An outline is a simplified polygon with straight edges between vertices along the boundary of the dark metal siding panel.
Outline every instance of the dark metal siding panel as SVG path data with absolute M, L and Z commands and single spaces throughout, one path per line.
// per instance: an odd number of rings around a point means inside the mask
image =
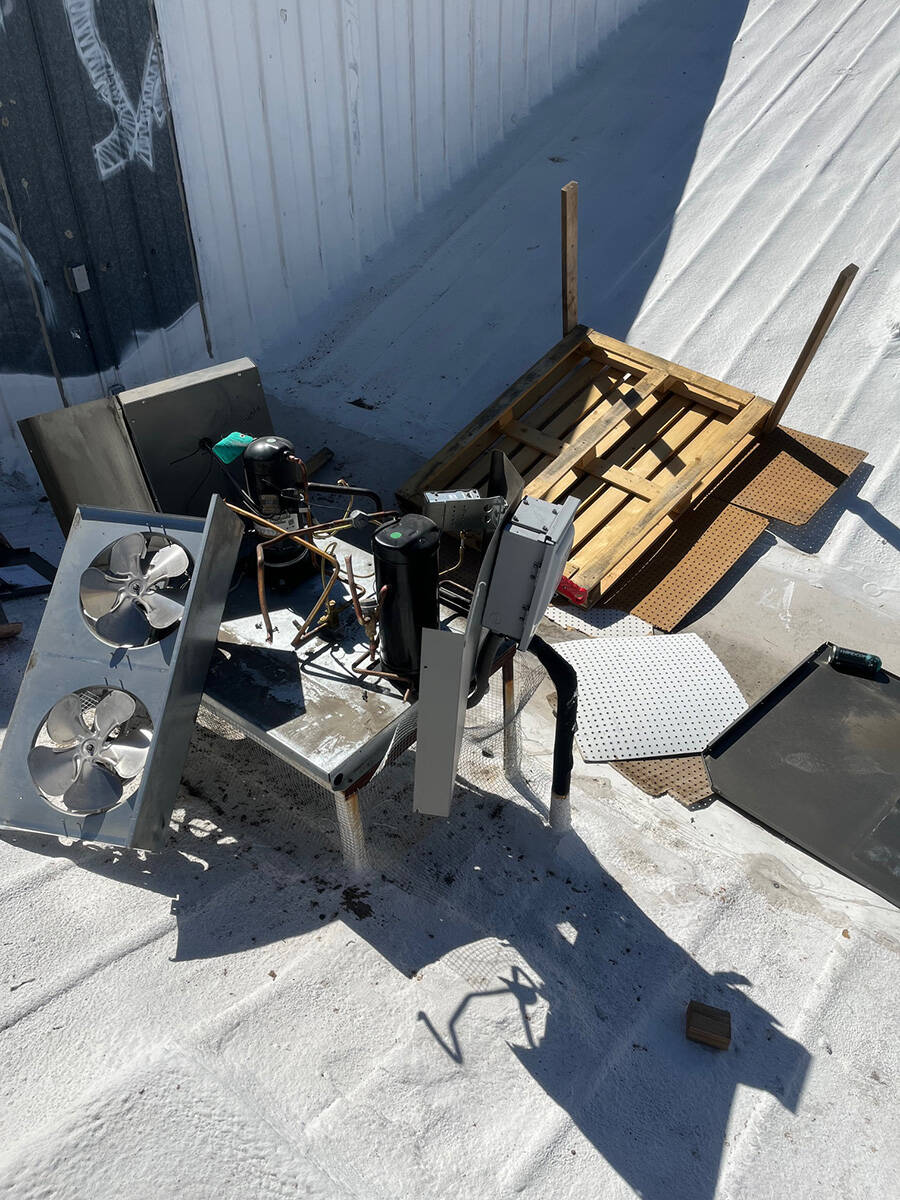
M 100 6 L 92 0 L 30 0 L 15 6 L 0 31 L 0 68 L 6 124 L 0 125 L 0 156 L 25 244 L 38 265 L 44 284 L 52 346 L 63 377 L 106 371 L 117 366 L 143 333 L 170 326 L 197 301 L 173 152 L 166 121 L 159 67 L 146 0 L 123 0 Z M 0 345 L 0 372 L 46 370 L 27 332 Z M 67 285 L 66 268 L 86 264 L 91 289 L 76 295 Z

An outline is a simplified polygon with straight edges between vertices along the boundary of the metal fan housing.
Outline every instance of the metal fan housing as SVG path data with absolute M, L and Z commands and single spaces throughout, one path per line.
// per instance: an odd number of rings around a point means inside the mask
M 0 826 L 121 846 L 158 849 L 165 838 L 243 530 L 241 520 L 216 496 L 205 519 L 85 508 L 77 510 L 0 752 Z M 137 647 L 128 638 L 104 640 L 90 625 L 121 607 L 123 586 L 142 599 L 186 584 L 176 619 L 160 635 Z M 82 713 L 79 695 L 89 691 L 95 703 Z M 133 604 L 144 629 L 150 624 L 147 612 Z

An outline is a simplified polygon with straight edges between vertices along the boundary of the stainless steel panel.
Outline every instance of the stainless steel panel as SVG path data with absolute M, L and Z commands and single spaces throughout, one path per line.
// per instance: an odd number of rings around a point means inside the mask
M 137 454 L 159 511 L 203 516 L 214 493 L 224 489 L 220 468 L 199 445 L 204 438 L 214 442 L 234 431 L 260 436 L 274 433 L 257 368 L 249 358 L 243 358 L 122 392 L 118 398 Z
M 68 535 L 77 505 L 121 508 L 138 511 L 150 511 L 155 507 L 123 420 L 118 401 L 111 396 L 66 408 L 58 409 L 20 420 L 18 425 L 61 529 Z

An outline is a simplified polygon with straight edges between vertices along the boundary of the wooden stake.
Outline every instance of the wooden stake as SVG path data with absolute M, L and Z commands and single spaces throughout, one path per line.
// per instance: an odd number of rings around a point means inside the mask
M 578 323 L 578 274 L 577 263 L 578 241 L 578 185 L 576 181 L 571 181 L 561 189 L 561 235 L 563 336 L 568 335 Z
M 769 416 L 763 431 L 768 433 L 779 424 L 790 401 L 808 369 L 844 298 L 859 269 L 857 265 L 851 263 L 841 271 L 783 388 Z

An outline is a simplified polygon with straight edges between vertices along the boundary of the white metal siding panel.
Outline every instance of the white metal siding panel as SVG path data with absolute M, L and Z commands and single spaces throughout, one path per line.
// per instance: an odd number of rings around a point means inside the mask
M 601 41 L 641 0 L 156 0 L 170 95 L 215 354 L 222 359 L 242 352 L 286 359 L 299 347 L 301 320 L 351 281 L 359 267 L 414 216 L 467 174 L 529 111 L 591 57 Z

